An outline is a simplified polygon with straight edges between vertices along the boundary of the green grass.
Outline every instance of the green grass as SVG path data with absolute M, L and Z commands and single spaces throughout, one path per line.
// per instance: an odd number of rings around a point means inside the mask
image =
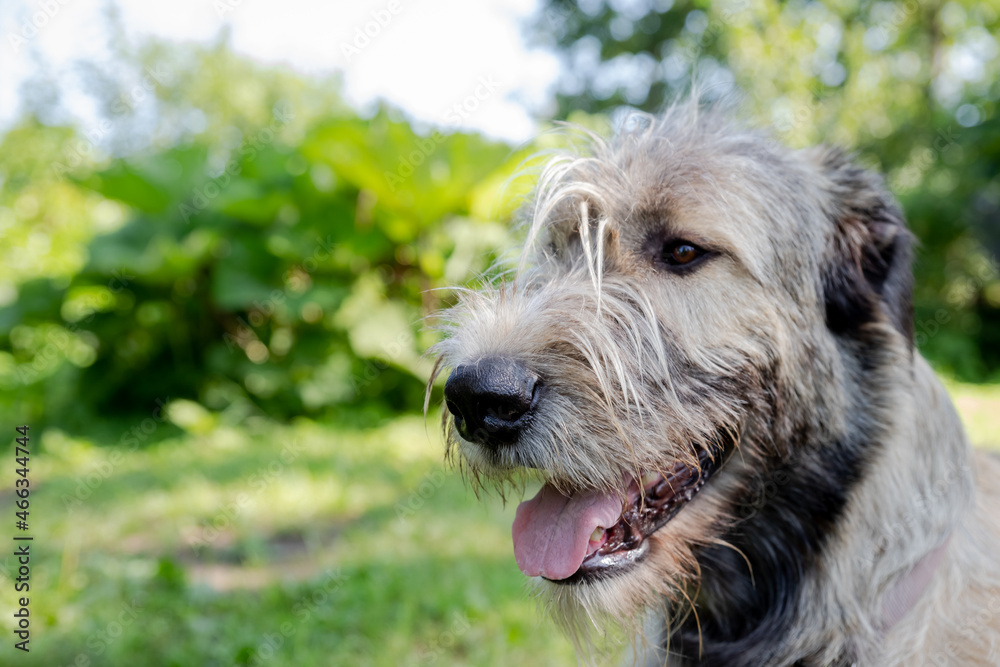
M 538 613 L 513 560 L 510 533 L 514 506 L 479 502 L 456 475 L 441 466 L 441 446 L 433 425 L 426 432 L 421 418 L 404 418 L 367 432 L 348 431 L 302 422 L 289 426 L 203 426 L 201 434 L 169 438 L 143 450 L 132 451 L 108 468 L 110 450 L 54 432 L 44 436 L 43 452 L 32 461 L 32 637 L 28 656 L 14 650 L 9 639 L 0 643 L 0 664 L 75 665 L 575 665 L 571 646 Z M 15 607 L 11 581 L 0 584 L 6 619 Z M 7 575 L 17 567 L 7 560 Z
M 354 431 L 302 421 L 282 427 L 259 420 L 212 417 L 192 404 L 179 404 L 175 417 L 188 431 L 160 425 L 148 446 L 124 452 L 50 430 L 32 460 L 31 654 L 14 651 L 10 634 L 0 645 L 0 665 L 69 665 L 228 666 L 237 665 L 494 665 L 576 665 L 571 646 L 538 611 L 513 560 L 510 533 L 515 502 L 505 507 L 494 497 L 479 502 L 453 471 L 443 468 L 436 422 L 406 416 L 375 430 Z M 1000 388 L 949 384 L 975 443 L 1000 445 Z M 10 620 L 15 607 L 12 581 L 0 581 L 1 613 Z M 9 579 L 17 571 L 13 557 L 0 557 Z M 7 490 L 2 507 L 13 507 L 14 496 Z

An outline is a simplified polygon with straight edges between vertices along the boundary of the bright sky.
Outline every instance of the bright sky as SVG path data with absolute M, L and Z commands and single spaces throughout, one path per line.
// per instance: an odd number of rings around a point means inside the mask
M 260 61 L 285 64 L 306 73 L 344 72 L 345 96 L 359 107 L 381 98 L 401 107 L 415 119 L 444 126 L 446 111 L 488 81 L 493 90 L 463 125 L 495 137 L 519 141 L 532 137 L 536 128 L 528 109 L 544 112 L 560 67 L 553 52 L 526 46 L 519 26 L 538 9 L 538 0 L 477 0 L 469 3 L 444 0 L 241 0 L 118 0 L 128 38 L 138 44 L 148 34 L 179 41 L 209 42 L 226 23 L 231 24 L 233 49 Z M 74 62 L 84 58 L 99 62 L 107 59 L 107 37 L 102 15 L 106 0 L 1 0 L 0 5 L 0 129 L 7 126 L 19 113 L 21 84 L 32 80 L 42 62 L 58 79 L 63 101 L 83 124 L 91 121 L 93 112 L 73 73 Z

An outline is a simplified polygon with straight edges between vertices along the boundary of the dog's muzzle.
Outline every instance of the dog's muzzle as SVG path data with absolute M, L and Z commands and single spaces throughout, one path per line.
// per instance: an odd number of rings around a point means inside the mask
M 539 399 L 541 384 L 539 376 L 517 361 L 504 357 L 487 357 L 472 363 L 460 365 L 454 369 L 445 386 L 446 406 L 453 416 L 457 430 L 464 439 L 493 449 L 515 443 L 523 429 L 530 423 Z

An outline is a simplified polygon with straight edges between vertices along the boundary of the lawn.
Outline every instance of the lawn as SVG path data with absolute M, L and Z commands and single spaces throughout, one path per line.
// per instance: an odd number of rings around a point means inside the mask
M 193 404 L 179 403 L 172 414 L 179 425 L 149 421 L 118 426 L 101 440 L 118 442 L 135 427 L 149 439 L 130 449 L 103 447 L 50 430 L 41 438 L 40 453 L 32 459 L 31 653 L 14 651 L 11 636 L 0 645 L 0 664 L 60 666 L 117 665 L 171 666 L 292 665 L 490 665 L 547 666 L 576 664 L 571 647 L 538 612 L 513 559 L 509 533 L 515 503 L 478 502 L 455 472 L 443 467 L 436 421 L 407 416 L 370 430 L 356 431 L 304 421 L 282 426 L 245 414 L 209 415 Z M 1000 442 L 1000 387 L 950 386 L 975 442 Z M 10 619 L 15 607 L 11 581 L 0 582 L 4 617 Z M 6 576 L 16 573 L 15 557 L 6 555 Z M 13 506 L 13 494 L 6 492 L 4 507 Z

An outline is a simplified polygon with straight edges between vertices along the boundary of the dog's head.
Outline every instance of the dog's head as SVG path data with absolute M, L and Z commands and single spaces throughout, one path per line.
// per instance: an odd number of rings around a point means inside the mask
M 559 618 L 570 625 L 582 618 L 634 619 L 642 608 L 667 600 L 675 623 L 698 596 L 708 629 L 739 634 L 740 628 L 718 627 L 769 612 L 789 582 L 766 582 L 809 566 L 782 563 L 782 552 L 807 560 L 835 524 L 849 486 L 858 478 L 866 450 L 851 431 L 871 398 L 861 386 L 864 373 L 878 372 L 882 355 L 906 355 L 910 352 L 909 234 L 893 201 L 878 180 L 833 150 L 792 151 L 729 123 L 722 115 L 691 103 L 656 118 L 639 117 L 612 142 L 594 141 L 590 155 L 555 157 L 542 174 L 528 216 L 521 264 L 506 281 L 462 294 L 458 304 L 444 314 L 446 337 L 438 347 L 441 367 L 451 369 L 445 388 L 445 425 L 450 451 L 477 484 L 535 474 L 543 480 L 542 491 L 519 507 L 513 527 L 515 559 L 525 574 L 545 582 Z

